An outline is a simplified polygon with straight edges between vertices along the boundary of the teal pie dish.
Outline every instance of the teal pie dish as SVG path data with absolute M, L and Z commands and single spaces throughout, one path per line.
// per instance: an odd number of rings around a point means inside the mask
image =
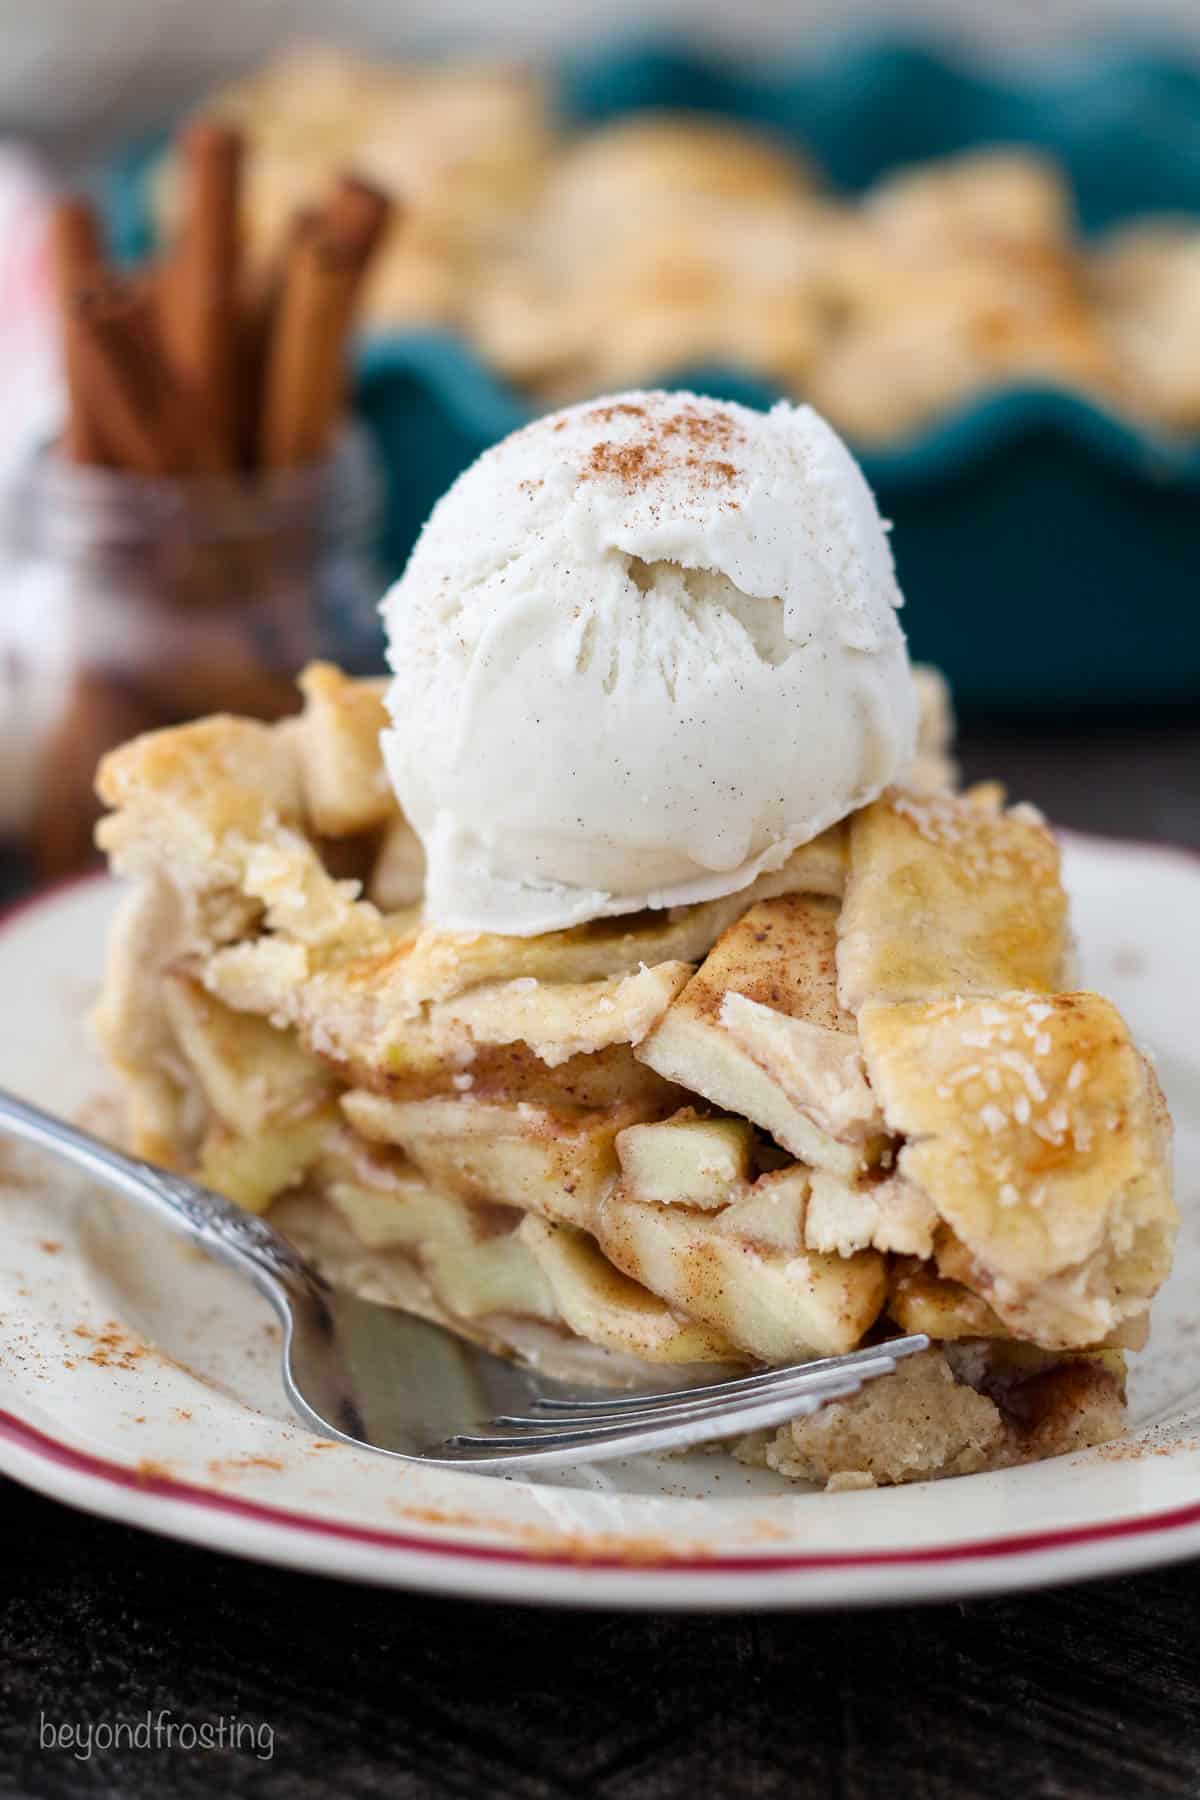
M 914 438 L 858 453 L 892 531 L 914 653 L 946 670 L 963 711 L 1012 714 L 1200 705 L 1200 444 L 1152 436 L 1077 396 L 1052 390 L 1010 389 L 970 403 Z M 1032 79 L 999 76 L 907 44 L 874 42 L 763 73 L 671 49 L 637 47 L 582 59 L 557 74 L 560 106 L 567 121 L 592 126 L 637 109 L 707 110 L 765 127 L 807 149 L 841 190 L 858 191 L 901 164 L 1005 142 L 1039 146 L 1062 164 L 1073 186 L 1082 227 L 1089 233 L 1143 212 L 1200 214 L 1200 70 L 1158 54 L 1114 50 L 1063 61 Z M 389 575 L 399 570 L 437 496 L 480 451 L 534 415 L 524 398 L 498 382 L 464 343 L 447 334 L 408 331 L 366 341 L 357 364 L 357 405 L 381 452 L 389 489 L 381 557 Z M 163 145 L 160 139 L 133 148 L 106 173 L 105 194 L 114 240 L 127 258 L 151 247 L 146 178 Z M 684 386 L 763 406 L 779 396 L 735 369 L 663 369 L 662 386 Z

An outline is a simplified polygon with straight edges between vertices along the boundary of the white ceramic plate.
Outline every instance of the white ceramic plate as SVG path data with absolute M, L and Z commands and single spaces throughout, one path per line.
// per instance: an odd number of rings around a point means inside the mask
M 0 1467 L 20 1481 L 88 1511 L 250 1557 L 349 1578 L 479 1597 L 641 1607 L 797 1607 L 884 1603 L 1000 1591 L 1137 1568 L 1200 1553 L 1200 1109 L 1200 858 L 1135 846 L 1072 838 L 1066 858 L 1089 984 L 1115 996 L 1157 1060 L 1177 1121 L 1183 1237 L 1175 1273 L 1157 1306 L 1153 1346 L 1133 1362 L 1130 1438 L 1118 1445 L 1008 1472 L 860 1493 L 807 1492 L 713 1454 L 615 1464 L 532 1482 L 421 1470 L 314 1440 L 289 1414 L 276 1374 L 277 1331 L 265 1305 L 220 1269 L 94 1191 L 0 1145 L 5 1252 L 0 1276 Z M 103 1129 L 115 1115 L 83 1024 L 117 890 L 100 879 L 66 889 L 11 914 L 0 930 L 0 1083 Z

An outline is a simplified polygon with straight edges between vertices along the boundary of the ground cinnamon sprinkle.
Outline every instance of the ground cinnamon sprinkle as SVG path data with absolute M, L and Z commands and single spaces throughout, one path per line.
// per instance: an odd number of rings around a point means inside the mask
M 683 407 L 662 422 L 660 430 L 663 437 L 683 436 L 695 448 L 727 448 L 744 436 L 742 430 L 727 413 L 703 413 L 691 407 Z
M 1120 1439 L 1098 1447 L 1095 1453 L 1097 1457 L 1108 1462 L 1135 1462 L 1150 1457 L 1169 1457 L 1185 1453 L 1194 1454 L 1200 1447 L 1200 1439 L 1193 1437 L 1158 1439 L 1153 1437 L 1132 1440 Z
M 740 473 L 733 462 L 711 452 L 727 451 L 744 436 L 739 426 L 728 415 L 703 413 L 692 407 L 684 407 L 649 428 L 649 436 L 626 443 L 604 440 L 593 447 L 582 472 L 582 479 L 606 478 L 616 480 L 633 489 L 672 472 L 685 471 L 698 487 L 730 486 Z M 622 415 L 648 420 L 647 409 L 631 403 L 615 403 L 594 409 L 589 417 L 602 424 Z
M 594 447 L 585 469 L 586 476 L 613 476 L 632 486 L 661 475 L 667 465 L 660 455 L 656 460 L 650 446 L 644 443 L 620 445 L 606 440 Z
M 600 423 L 607 423 L 617 417 L 624 416 L 638 418 L 646 418 L 646 408 L 641 404 L 630 402 L 614 402 L 593 408 L 587 416 Z M 562 427 L 556 426 L 556 430 Z
M 126 1335 L 115 1322 L 110 1321 L 102 1332 L 96 1332 L 80 1324 L 72 1329 L 72 1335 L 92 1345 L 84 1360 L 98 1367 L 132 1370 L 136 1368 L 140 1360 L 151 1353 L 148 1346 Z
M 140 1459 L 135 1468 L 135 1472 L 138 1478 L 144 1481 L 172 1479 L 172 1472 L 166 1464 L 149 1459 Z
M 713 1551 L 700 1543 L 674 1542 L 658 1537 L 631 1538 L 614 1533 L 560 1535 L 541 1526 L 496 1519 L 467 1511 L 412 1506 L 394 1502 L 389 1509 L 404 1521 L 442 1527 L 484 1531 L 517 1541 L 531 1551 L 564 1556 L 581 1563 L 616 1560 L 632 1566 L 695 1560 Z
M 283 1462 L 266 1456 L 247 1454 L 245 1455 L 210 1461 L 207 1466 L 211 1475 L 219 1477 L 249 1469 L 264 1469 L 281 1472 L 285 1466 Z
M 38 1181 L 30 1170 L 22 1164 L 20 1154 L 6 1148 L 0 1149 L 0 1183 L 16 1191 L 29 1191 L 38 1187 Z

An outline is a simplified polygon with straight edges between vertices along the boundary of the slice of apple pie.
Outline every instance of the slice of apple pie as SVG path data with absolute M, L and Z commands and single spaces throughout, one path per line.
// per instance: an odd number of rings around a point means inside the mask
M 989 790 L 952 792 L 943 697 L 928 677 L 920 754 L 907 780 L 733 896 L 521 938 L 441 933 L 421 919 L 421 847 L 397 810 L 379 760 L 383 683 L 351 681 L 324 664 L 305 673 L 303 714 L 273 727 L 224 716 L 134 740 L 103 763 L 101 843 L 130 887 L 114 930 L 96 1024 L 126 1091 L 135 1150 L 196 1175 L 246 1208 L 265 1211 L 335 1279 L 561 1373 L 629 1382 L 654 1365 L 768 1363 L 842 1351 L 892 1332 L 925 1330 L 935 1346 L 860 1396 L 737 1448 L 786 1475 L 846 1485 L 901 1481 L 1003 1466 L 1111 1438 L 1122 1427 L 1124 1352 L 1144 1342 L 1150 1301 L 1169 1269 L 1176 1221 L 1169 1178 L 1169 1123 L 1156 1079 L 1110 1002 L 1071 988 L 1071 941 L 1055 843 L 1039 816 Z

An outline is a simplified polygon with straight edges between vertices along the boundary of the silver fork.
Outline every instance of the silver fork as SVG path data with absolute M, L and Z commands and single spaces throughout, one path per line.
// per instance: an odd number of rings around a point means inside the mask
M 893 1372 L 899 1360 L 929 1346 L 920 1333 L 840 1356 L 684 1387 L 610 1391 L 551 1380 L 459 1338 L 436 1324 L 333 1288 L 269 1223 L 182 1177 L 130 1156 L 0 1089 L 0 1130 L 50 1151 L 131 1198 L 245 1277 L 273 1304 L 283 1326 L 283 1381 L 291 1403 L 306 1424 L 322 1436 L 422 1464 L 488 1472 L 522 1467 L 586 1463 L 608 1457 L 690 1445 L 781 1423 L 857 1393 L 865 1382 Z

